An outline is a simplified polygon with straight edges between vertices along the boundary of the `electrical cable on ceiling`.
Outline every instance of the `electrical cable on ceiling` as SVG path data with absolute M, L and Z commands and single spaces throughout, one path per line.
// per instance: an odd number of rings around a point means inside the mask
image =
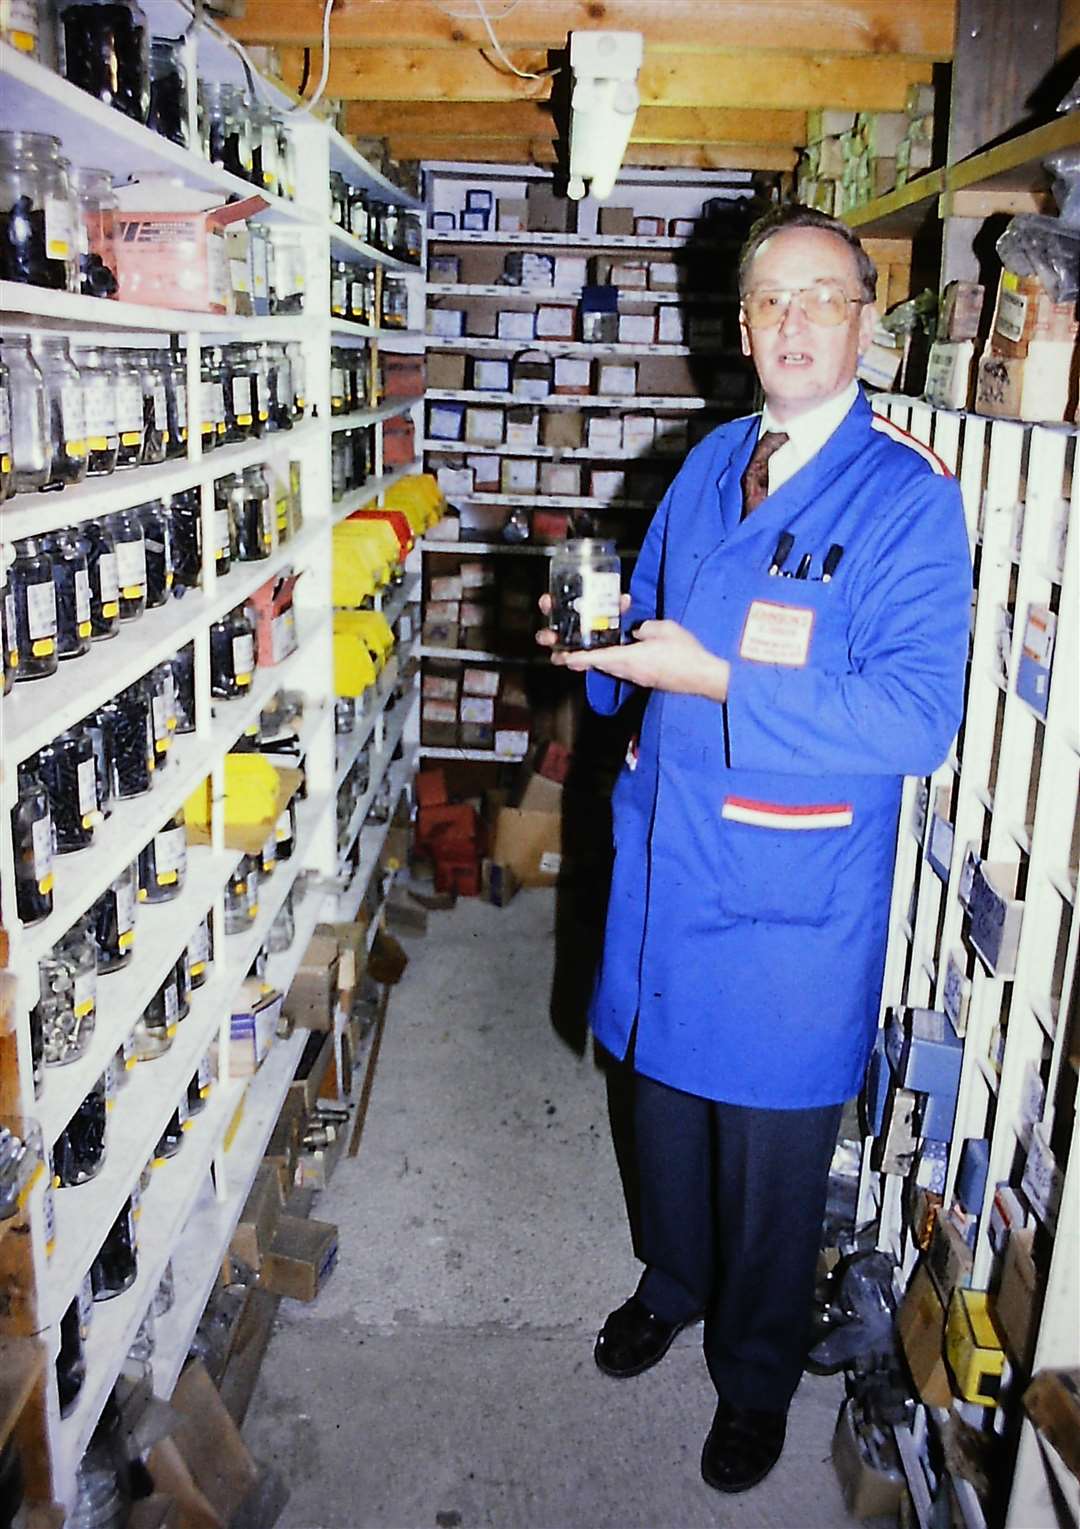
M 495 54 L 508 71 L 521 79 L 544 80 L 552 78 L 560 72 L 557 68 L 538 72 L 522 71 L 515 66 L 504 51 L 496 35 L 485 4 L 485 0 L 474 0 L 476 11 L 486 30 Z M 473 15 L 451 11 L 437 0 L 431 0 L 439 10 L 455 19 L 477 19 Z M 514 0 L 496 19 L 501 20 L 510 15 L 522 0 Z
M 330 23 L 334 0 L 325 0 L 322 23 L 322 67 L 320 77 L 313 95 L 306 101 L 290 109 L 290 111 L 299 114 L 309 113 L 320 100 L 326 88 L 329 76 L 331 54 Z

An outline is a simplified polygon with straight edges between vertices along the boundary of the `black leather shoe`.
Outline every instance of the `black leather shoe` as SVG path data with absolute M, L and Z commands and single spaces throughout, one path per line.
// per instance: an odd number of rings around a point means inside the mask
M 746 1491 L 764 1479 L 780 1458 L 786 1434 L 786 1413 L 735 1408 L 721 1399 L 703 1449 L 701 1467 L 703 1478 L 708 1485 L 722 1492 L 735 1493 Z
M 604 1373 L 617 1378 L 628 1378 L 640 1374 L 660 1361 L 669 1349 L 675 1337 L 683 1328 L 699 1318 L 693 1317 L 684 1322 L 670 1323 L 651 1314 L 635 1294 L 609 1315 L 596 1341 L 594 1356 L 597 1365 Z

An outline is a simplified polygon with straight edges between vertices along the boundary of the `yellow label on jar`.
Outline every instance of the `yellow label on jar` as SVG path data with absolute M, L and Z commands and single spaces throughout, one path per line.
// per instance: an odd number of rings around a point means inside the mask
M 121 594 L 124 599 L 135 600 L 141 598 L 144 592 L 144 587 L 141 585 L 129 585 L 121 588 Z
M 92 628 L 90 621 L 82 622 L 77 625 L 77 635 L 81 638 L 90 637 Z
M 38 887 L 40 895 L 46 895 L 52 892 L 54 884 L 54 876 L 51 871 L 43 879 L 38 882 Z
M 112 601 L 104 603 L 102 607 L 102 614 L 104 618 L 110 619 L 119 615 L 119 607 L 118 602 Z
M 178 879 L 178 873 L 174 870 L 166 870 L 157 874 L 157 878 L 158 885 L 173 885 L 177 883 Z
M 12 458 L 7 453 L 0 455 L 0 470 L 5 474 L 9 473 L 12 469 Z
M 97 436 L 95 437 L 89 437 L 87 443 L 90 450 L 103 451 L 107 449 L 108 444 L 106 436 Z
M 17 50 L 30 55 L 35 51 L 36 43 L 36 38 L 33 34 L 21 31 L 13 31 L 8 34 L 12 44 Z
M 51 638 L 43 638 L 32 641 L 31 648 L 31 652 L 34 657 L 46 657 L 52 654 L 55 649 L 55 641 Z
M 92 1012 L 95 1006 L 94 999 L 89 999 L 75 1006 L 73 1012 L 77 1018 L 82 1018 Z
M 16 648 L 9 651 L 9 667 L 17 669 L 20 656 L 19 650 Z
M 136 446 L 141 444 L 141 431 L 128 431 L 120 433 L 120 442 L 126 446 Z
M 178 1025 L 175 1023 L 167 1027 L 166 1034 L 167 1038 L 172 1039 L 177 1034 Z
M 127 930 L 120 934 L 118 940 L 118 946 L 121 951 L 126 950 L 132 947 L 134 940 L 134 930 Z
M 199 977 L 206 969 L 206 963 L 201 961 L 190 964 L 190 975 L 193 977 Z
M 254 921 L 258 915 L 259 909 L 258 903 L 254 903 L 248 911 L 248 915 L 250 920 Z
M 245 687 L 250 685 L 252 680 L 252 675 L 249 673 L 241 673 L 236 676 L 236 682 L 238 686 Z

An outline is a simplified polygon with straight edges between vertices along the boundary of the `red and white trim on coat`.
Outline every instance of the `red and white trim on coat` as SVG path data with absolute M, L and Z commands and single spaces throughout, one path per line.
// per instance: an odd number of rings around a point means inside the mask
M 947 477 L 954 476 L 944 461 L 925 444 L 884 416 L 874 413 L 871 420 L 871 428 L 912 450 L 931 466 L 936 474 Z
M 805 830 L 847 827 L 853 823 L 853 809 L 851 803 L 796 805 L 772 803 L 734 796 L 725 796 L 721 814 L 723 818 L 752 825 L 778 829 Z

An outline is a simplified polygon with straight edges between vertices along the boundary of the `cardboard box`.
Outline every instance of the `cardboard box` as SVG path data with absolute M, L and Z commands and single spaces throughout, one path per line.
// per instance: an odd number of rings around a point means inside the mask
M 480 357 L 472 358 L 471 371 L 471 388 L 477 391 L 508 392 L 511 384 L 511 365 L 509 359 Z
M 463 390 L 465 386 L 467 358 L 464 354 L 436 350 L 432 350 L 426 356 L 427 376 L 427 384 L 429 388 L 443 390 Z M 433 404 L 432 409 L 438 408 L 439 404 Z
M 696 396 L 701 386 L 692 369 L 690 357 L 650 355 L 642 357 L 638 364 L 638 391 L 642 396 L 657 397 L 673 397 Z
M 284 1203 L 279 1175 L 273 1167 L 262 1162 L 257 1168 L 230 1245 L 230 1253 L 256 1271 L 260 1269 L 263 1257 L 270 1246 Z M 332 1045 L 332 1039 L 328 1037 L 327 1044 Z
M 581 492 L 581 477 L 582 469 L 578 463 L 561 463 L 546 461 L 540 463 L 540 492 L 545 495 L 568 496 L 579 496 Z
M 471 232 L 485 232 L 489 230 L 491 218 L 491 209 L 465 209 L 459 215 L 459 226 L 462 231 Z
M 505 414 L 504 409 L 473 405 L 466 407 L 465 418 L 465 438 L 470 444 L 481 445 L 502 445 L 504 437 Z
M 1028 1211 L 1018 1193 L 1008 1183 L 997 1184 L 991 1207 L 988 1234 L 990 1245 L 999 1256 L 1004 1253 L 1008 1240 L 1012 1233 L 1026 1229 L 1028 1222 Z
M 451 500 L 456 498 L 469 496 L 474 491 L 474 474 L 471 468 L 446 464 L 437 468 L 435 476 L 438 488 L 445 497 Z
M 1034 1229 L 1017 1228 L 1008 1233 L 999 1285 L 993 1300 L 993 1318 L 1010 1354 L 1024 1371 L 1029 1369 L 1033 1358 L 1038 1319 L 1041 1308 L 1041 1295 L 1037 1271 L 1032 1254 Z
M 431 283 L 456 285 L 460 283 L 461 277 L 460 259 L 455 255 L 439 254 L 433 254 L 429 257 L 428 266 L 428 278 Z
M 529 746 L 531 719 L 528 709 L 504 706 L 497 713 L 494 743 L 494 751 L 500 758 L 515 759 L 522 757 Z M 511 621 L 508 614 L 503 613 L 502 624 L 511 630 L 517 629 Z M 521 629 L 530 630 L 533 618 L 530 614 L 524 617 Z
M 651 261 L 647 263 L 647 286 L 649 290 L 670 291 L 676 291 L 680 284 L 679 274 L 681 269 L 675 262 L 669 259 Z
M 117 185 L 116 248 L 118 299 L 160 307 L 201 312 L 230 313 L 235 309 L 226 243 L 226 228 L 260 213 L 269 204 L 258 195 L 225 205 L 218 205 L 214 194 L 194 190 L 164 176 L 150 175 L 128 185 Z
M 662 216 L 648 215 L 641 215 L 634 218 L 634 234 L 641 237 L 663 237 L 665 232 L 665 220 Z
M 958 1394 L 966 1400 L 987 1407 L 996 1407 L 1005 1360 L 1004 1351 L 990 1316 L 988 1291 L 957 1288 L 950 1299 L 946 1332 L 946 1355 Z
M 537 492 L 538 482 L 538 461 L 530 458 L 502 458 L 500 478 L 502 494 L 533 495 Z
M 525 290 L 534 290 L 550 288 L 554 281 L 555 260 L 552 255 L 533 251 L 514 250 L 506 254 L 500 284 L 509 287 L 519 287 Z
M 339 954 L 337 939 L 316 933 L 311 939 L 284 1002 L 284 1013 L 298 1027 L 316 1030 L 328 1030 L 332 1028 L 337 999 Z
M 1018 867 L 1014 863 L 981 861 L 975 871 L 968 904 L 971 942 L 992 976 L 1007 978 L 1014 975 L 1025 902 L 1014 895 Z
M 1032 1128 L 1031 1140 L 1021 1181 L 1021 1189 L 1036 1216 L 1052 1234 L 1056 1229 L 1064 1176 L 1053 1150 L 1046 1122 L 1036 1121 Z
M 587 394 L 590 390 L 592 367 L 590 360 L 586 357 L 556 357 L 553 370 L 553 391 L 558 394 Z
M 288 1096 L 303 1119 L 314 1109 L 322 1084 L 334 1058 L 334 1038 L 331 1032 L 312 1031 L 308 1038 L 293 1081 L 289 1086 Z M 349 978 L 343 975 L 339 967 L 339 985 L 347 989 L 354 984 Z M 365 954 L 361 945 L 361 954 Z
M 609 273 L 609 285 L 634 290 L 646 290 L 648 286 L 648 266 L 646 262 L 634 260 L 616 262 L 612 263 Z
M 991 346 L 996 354 L 1011 357 L 1027 357 L 1032 342 L 1060 342 L 1071 345 L 1075 344 L 1078 326 L 1075 302 L 1053 302 L 1039 279 L 1033 276 L 1020 276 L 1008 270 L 1001 270 L 992 325 Z
M 903 1470 L 894 1455 L 890 1466 L 869 1457 L 864 1439 L 856 1432 L 852 1418 L 853 1402 L 849 1399 L 842 1404 L 832 1442 L 832 1457 L 848 1512 L 853 1518 L 862 1519 L 896 1514 L 905 1489 Z
M 616 414 L 597 414 L 589 416 L 587 428 L 587 443 L 589 450 L 601 455 L 620 455 L 622 450 L 623 426 L 621 418 Z
M 918 1142 L 916 1119 L 917 1101 L 915 1094 L 910 1090 L 893 1087 L 887 1100 L 884 1131 L 875 1144 L 876 1150 L 875 1166 L 879 1172 L 907 1176 L 913 1165 Z
M 471 304 L 466 310 L 465 333 L 469 338 L 496 338 L 497 312 L 487 304 Z
M 617 361 L 599 361 L 596 367 L 596 393 L 600 396 L 634 396 L 637 390 L 638 369 L 636 364 Z
M 570 534 L 570 511 L 564 510 L 538 508 L 532 514 L 532 540 L 537 543 L 549 545 L 565 541 Z
M 480 723 L 493 726 L 495 713 L 495 699 L 488 697 L 467 695 L 463 694 L 459 702 L 459 718 L 461 722 Z
M 587 256 L 557 255 L 554 261 L 553 286 L 561 290 L 574 290 L 585 285 L 587 277 Z
M 553 366 L 551 358 L 539 352 L 527 351 L 514 359 L 512 375 L 512 392 L 515 397 L 527 402 L 541 402 L 549 396 L 552 388 Z
M 621 313 L 618 320 L 618 339 L 620 343 L 653 344 L 656 340 L 656 317 L 652 314 L 630 313 Z
M 496 332 L 498 338 L 524 342 L 532 340 L 536 332 L 536 315 L 531 309 L 504 309 L 497 312 Z
M 462 672 L 462 691 L 469 696 L 496 697 L 499 691 L 500 674 L 499 670 L 468 666 Z
M 575 334 L 577 310 L 573 306 L 558 304 L 543 304 L 537 308 L 535 318 L 535 334 L 537 338 L 572 340 Z
M 954 1097 L 958 1089 L 963 1045 L 943 1012 L 925 1009 L 911 1008 L 901 1011 L 889 1010 L 886 1027 L 886 1051 L 898 1084 L 906 1089 Z
M 450 232 L 456 230 L 456 213 L 451 211 L 432 211 L 429 226 L 434 232 Z
M 536 408 L 512 407 L 507 410 L 506 419 L 505 444 L 515 449 L 528 449 L 537 444 L 540 414 Z
M 256 979 L 246 979 L 234 1003 L 230 1023 L 229 1068 L 232 1076 L 251 1076 L 257 1071 L 276 1038 L 278 1022 L 282 1012 L 283 997 L 278 991 L 263 992 L 261 983 Z
M 427 325 L 429 335 L 444 338 L 461 338 L 465 333 L 465 310 L 460 308 L 438 307 L 428 310 Z
M 498 812 L 492 855 L 494 861 L 510 869 L 522 885 L 527 887 L 552 886 L 557 883 L 562 864 L 562 823 L 559 815 L 544 811 L 529 811 L 518 808 L 504 807 Z
M 156 1490 L 180 1505 L 180 1523 L 187 1529 L 223 1529 L 232 1522 L 257 1485 L 258 1469 L 223 1401 L 201 1360 L 193 1360 L 186 1365 L 170 1397 L 170 1406 L 180 1419 L 170 1434 L 152 1447 L 146 1461 Z
M 468 455 L 466 462 L 473 474 L 473 488 L 475 492 L 498 492 L 500 478 L 500 460 L 497 456 L 477 455 Z
M 943 1306 L 948 1303 L 954 1290 L 969 1283 L 973 1267 L 973 1252 L 961 1234 L 946 1216 L 937 1220 L 926 1261 L 926 1270 L 933 1280 Z
M 497 907 L 505 907 L 520 888 L 520 882 L 511 868 L 486 857 L 481 863 L 481 894 L 485 900 Z
M 974 342 L 970 340 L 957 341 L 936 340 L 931 344 L 923 395 L 928 402 L 942 408 L 957 410 L 967 409 L 970 405 L 975 372 L 974 363 L 975 351 Z M 898 369 L 901 352 L 895 352 Z
M 1076 405 L 1076 348 L 1073 342 L 1031 340 L 1025 357 L 1008 357 L 992 351 L 985 352 L 979 361 L 975 405 L 977 411 L 995 417 L 1004 417 L 1036 422 L 1057 422 L 1071 419 Z
M 577 203 L 565 197 L 559 197 L 543 182 L 534 182 L 529 185 L 527 195 L 527 210 L 528 230 L 534 232 L 572 233 L 576 231 L 577 219 Z
M 528 204 L 525 198 L 499 197 L 497 207 L 497 230 L 501 232 L 525 232 L 528 226 Z
M 626 473 L 620 469 L 594 469 L 589 472 L 589 493 L 591 497 L 609 504 L 626 497 Z
M 558 408 L 545 411 L 540 421 L 540 443 L 546 447 L 555 449 L 576 450 L 582 448 L 585 416 L 581 410 L 574 408 Z
M 455 442 L 463 438 L 466 405 L 452 401 L 433 401 L 429 407 L 428 433 L 434 439 Z M 433 354 L 431 361 L 436 359 Z M 465 358 L 461 357 L 463 364 Z
M 943 1351 L 946 1321 L 945 1309 L 925 1266 L 919 1264 L 897 1311 L 897 1332 L 913 1383 L 921 1400 L 930 1407 L 950 1407 L 952 1396 Z
M 1016 690 L 1040 717 L 1046 718 L 1057 618 L 1056 613 L 1043 603 L 1028 604 L 1022 647 L 1016 673 Z
M 684 344 L 686 340 L 686 320 L 683 311 L 675 305 L 661 307 L 658 312 L 656 338 L 658 342 L 668 344 Z
M 1080 1479 L 1080 1369 L 1044 1369 L 1036 1374 L 1023 1396 L 1024 1407 L 1037 1429 L 1057 1452 L 1070 1472 Z
M 944 341 L 958 342 L 977 340 L 986 290 L 981 284 L 965 281 L 954 281 L 948 283 L 942 295 L 938 319 L 937 338 Z
M 598 211 L 598 233 L 603 236 L 633 236 L 635 232 L 635 221 L 633 209 L 629 207 L 615 206 L 608 204 L 600 204 Z
M 274 1294 L 304 1301 L 313 1301 L 335 1267 L 339 1250 L 337 1226 L 331 1223 L 283 1214 L 279 1220 L 272 1243 L 264 1258 L 260 1276 L 260 1286 Z
M 982 1213 L 986 1190 L 990 1150 L 989 1138 L 968 1138 L 963 1141 L 954 1188 L 955 1195 L 962 1208 L 970 1214 L 977 1216 Z

